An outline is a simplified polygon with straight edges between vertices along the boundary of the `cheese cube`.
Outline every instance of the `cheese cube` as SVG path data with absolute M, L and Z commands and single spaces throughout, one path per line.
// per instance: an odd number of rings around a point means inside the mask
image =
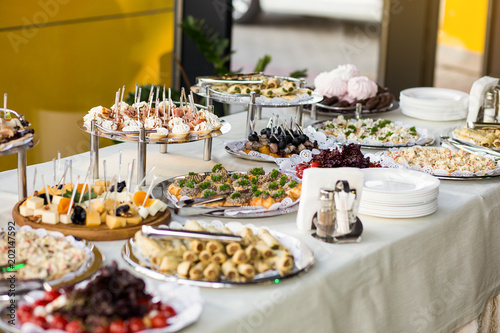
M 59 222 L 59 213 L 56 211 L 49 210 L 45 210 L 42 214 L 42 221 L 43 223 L 56 224 Z
M 100 216 L 101 219 L 101 223 L 105 223 L 106 221 L 107 212 L 105 211 L 103 211 Z
M 100 214 L 101 213 L 105 210 L 105 206 L 101 200 L 97 199 L 93 200 L 90 206 L 90 210 L 92 211 L 96 211 Z
M 95 227 L 100 225 L 101 223 L 101 219 L 100 214 L 96 211 L 92 211 L 86 215 L 86 226 L 91 227 Z
M 106 225 L 111 229 L 119 228 L 121 227 L 125 227 L 127 222 L 126 223 L 126 219 L 123 217 L 116 216 L 112 215 L 107 215 L 106 218 Z
M 56 196 L 53 196 L 52 200 L 52 204 L 54 204 L 58 205 L 60 201 L 63 197 L 59 195 L 54 195 Z
M 162 203 L 160 200 L 156 199 L 154 199 L 152 203 L 149 207 L 150 213 L 151 216 L 155 216 L 157 213 L 162 207 Z
M 71 224 L 72 222 L 71 217 L 71 213 L 69 214 L 60 214 L 59 218 L 59 222 L 65 224 Z
M 149 215 L 150 211 L 148 207 L 140 206 L 138 210 L 138 214 L 144 219 L 146 219 Z
M 19 210 L 21 215 L 25 217 L 28 216 L 32 216 L 34 212 L 34 210 L 25 206 L 19 206 Z
M 27 208 L 33 209 L 34 210 L 42 207 L 44 203 L 44 199 L 43 199 L 39 197 L 33 197 L 28 199 L 27 198 L 26 204 Z
M 46 206 L 44 206 L 36 209 L 34 209 L 33 214 L 35 216 L 42 216 L 43 212 L 45 211 L 49 211 L 49 209 L 46 209 L 42 208 Z
M 137 225 L 141 223 L 143 219 L 142 218 L 140 215 L 135 215 L 131 217 L 127 217 L 126 220 L 127 223 L 133 225 Z
M 93 185 L 92 188 L 97 195 L 101 195 L 104 191 L 104 186 L 102 185 Z

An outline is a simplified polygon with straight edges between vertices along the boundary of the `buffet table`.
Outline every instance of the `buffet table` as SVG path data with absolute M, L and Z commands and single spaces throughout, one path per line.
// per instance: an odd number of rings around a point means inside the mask
M 238 221 L 268 227 L 298 238 L 309 246 L 315 254 L 315 264 L 309 272 L 283 281 L 277 284 L 255 285 L 226 289 L 201 289 L 205 307 L 200 319 L 183 332 L 428 332 L 451 332 L 476 318 L 482 311 L 487 301 L 500 292 L 500 231 L 499 178 L 473 181 L 441 181 L 438 211 L 430 216 L 411 219 L 386 219 L 360 215 L 364 228 L 361 244 L 328 244 L 311 237 L 309 232 L 300 232 L 296 226 L 296 214 Z M 213 139 L 212 161 L 202 161 L 203 143 L 197 142 L 168 146 L 168 154 L 160 154 L 156 145 L 148 145 L 147 171 L 155 164 L 159 181 L 191 171 L 198 172 L 207 171 L 220 162 L 229 170 L 242 170 L 261 165 L 268 171 L 277 165 L 235 158 L 224 151 L 224 140 L 244 138 L 246 113 L 240 113 L 223 118 L 233 126 L 229 134 Z M 0 172 L 0 226 L 6 226 L 11 217 L 11 209 L 18 200 L 16 170 Z M 119 150 L 123 152 L 124 165 L 137 158 L 137 143 L 126 143 L 100 149 L 100 159 L 108 162 L 107 176 L 118 173 Z M 439 135 L 449 128 L 463 124 L 463 122 L 430 122 L 407 118 L 398 110 L 374 116 L 401 121 L 431 130 L 439 143 Z M 108 262 L 116 259 L 121 267 L 128 267 L 119 254 L 125 241 L 96 242 Z M 73 177 L 85 174 L 89 164 L 89 153 L 69 157 L 73 160 Z M 52 162 L 36 165 L 38 174 L 52 175 Z M 28 170 L 28 194 L 32 189 L 33 165 Z M 260 130 L 266 122 L 264 118 L 257 126 Z M 173 220 L 181 221 L 186 220 L 173 214 Z M 122 180 L 128 171 L 122 167 Z M 313 122 L 306 115 L 305 124 Z M 211 220 L 208 216 L 196 219 Z M 264 110 L 263 117 L 271 115 Z

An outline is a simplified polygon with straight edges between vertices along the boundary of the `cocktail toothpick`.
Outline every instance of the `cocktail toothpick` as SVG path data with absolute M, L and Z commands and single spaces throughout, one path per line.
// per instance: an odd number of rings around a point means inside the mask
M 154 85 L 152 85 L 151 88 L 148 100 L 147 115 L 148 118 L 150 115 L 151 107 L 154 94 Z
M 118 106 L 120 95 L 120 90 L 119 88 L 115 95 L 115 108 L 114 113 L 115 111 L 114 118 L 115 122 L 119 121 L 118 120 L 119 106 Z
M 106 160 L 103 160 L 103 168 L 104 172 L 103 170 L 104 178 L 104 185 L 105 191 L 107 191 L 107 187 L 106 174 Z
M 80 177 L 78 174 L 77 178 L 77 182 L 73 187 L 73 189 L 69 205 L 67 213 L 67 215 L 69 215 L 71 211 L 71 209 L 73 205 L 77 190 L 77 185 L 79 181 Z
M 51 204 L 49 189 L 49 188 L 46 183 L 44 179 L 44 177 L 45 176 L 41 175 L 42 181 L 46 192 L 45 195 L 48 206 L 49 205 Z
M 122 102 L 123 104 L 123 100 L 125 89 L 125 85 L 123 85 L 120 98 L 120 104 L 119 104 L 121 108 Z
M 137 118 L 139 119 L 136 119 L 140 122 L 141 119 L 140 110 L 139 104 L 141 100 L 142 88 L 140 87 L 139 86 L 137 100 L 136 104 L 137 114 Z
M 121 180 L 121 176 L 122 160 L 122 152 L 120 149 L 119 154 L 119 167 L 118 178 L 118 182 L 122 181 Z
M 128 166 L 127 185 L 126 183 L 127 190 L 130 194 L 131 190 L 131 186 L 132 178 L 134 170 L 135 159 L 133 159 L 131 164 L 130 162 Z
M 83 182 L 82 183 L 83 187 L 82 185 L 82 192 L 79 198 L 79 200 L 78 204 L 80 204 L 82 200 L 83 194 L 87 180 L 90 175 L 91 170 L 91 166 L 90 165 L 87 171 L 86 176 Z
M 34 170 L 33 183 L 33 193 L 32 197 L 36 196 L 35 195 L 36 189 L 36 183 L 37 173 L 37 169 L 36 166 Z
M 156 165 L 154 165 L 147 173 L 140 183 L 141 184 L 138 184 L 137 188 L 140 188 L 144 182 L 145 182 L 147 178 L 150 174 L 156 167 Z
M 55 186 L 57 179 L 57 169 L 56 158 L 53 158 L 52 163 L 53 161 L 53 183 Z
M 149 197 L 149 196 L 151 193 L 153 186 L 153 185 L 157 178 L 157 175 L 154 175 L 147 192 L 144 200 L 142 204 L 143 208 L 144 207 Z
M 72 161 L 70 158 L 69 163 L 70 177 L 70 181 L 71 185 L 73 183 L 72 180 Z

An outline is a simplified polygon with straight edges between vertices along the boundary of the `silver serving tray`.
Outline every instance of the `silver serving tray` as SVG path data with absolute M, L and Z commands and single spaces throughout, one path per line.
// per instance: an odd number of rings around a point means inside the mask
M 12 154 L 16 154 L 22 151 L 30 150 L 31 149 L 38 145 L 39 141 L 38 134 L 34 134 L 20 141 L 16 142 L 12 144 L 7 143 L 0 151 L 0 156 L 4 156 Z
M 357 144 L 361 145 L 362 148 L 369 149 L 374 149 L 384 150 L 392 148 L 397 148 L 417 146 L 429 146 L 435 143 L 435 138 L 432 134 L 428 133 L 428 137 L 423 144 L 410 144 L 406 143 L 400 144 L 394 144 L 393 146 L 375 145 L 370 145 L 366 144 L 358 143 Z M 316 129 L 321 129 L 328 120 L 323 120 L 312 124 L 312 127 Z M 343 143 L 335 141 L 338 145 L 345 145 L 349 144 L 347 142 Z M 329 135 L 327 135 L 327 137 L 334 138 L 333 136 Z
M 336 107 L 323 105 L 320 103 L 316 103 L 317 107 L 316 113 L 319 115 L 329 116 L 336 115 L 355 115 L 355 106 L 345 107 Z M 391 105 L 385 108 L 370 110 L 363 109 L 361 114 L 373 114 L 387 112 L 399 109 L 399 103 L 395 100 Z M 303 112 L 311 112 L 310 108 L 305 108 Z
M 454 130 L 462 127 L 456 127 L 451 129 L 448 132 L 448 136 L 460 142 L 462 142 L 466 145 L 470 146 L 475 147 L 481 150 L 491 150 L 496 152 L 500 152 L 500 148 L 492 147 L 485 147 L 477 145 L 474 141 L 470 141 L 455 137 Z
M 199 209 L 203 208 L 207 210 L 207 213 L 200 214 L 205 216 L 233 218 L 243 219 L 248 218 L 259 218 L 276 216 L 286 214 L 293 213 L 298 211 L 299 204 L 297 201 L 296 203 L 283 209 L 259 211 L 254 213 L 249 212 L 232 214 L 230 215 L 226 215 L 226 210 L 236 211 L 239 208 L 220 206 L 222 207 L 209 207 L 197 206 Z M 181 175 L 162 181 L 155 186 L 152 191 L 153 196 L 172 206 L 174 204 L 170 199 L 170 194 L 167 188 L 178 179 L 184 179 L 187 175 Z M 206 176 L 210 174 L 210 172 L 200 172 L 199 174 Z M 229 171 L 230 175 L 239 171 Z M 245 211 L 245 206 L 240 209 Z M 247 172 L 238 172 L 242 174 Z M 249 210 L 253 210 L 250 206 Z
M 287 246 L 294 257 L 294 267 L 291 273 L 285 276 L 281 276 L 275 271 L 269 271 L 256 275 L 255 279 L 249 282 L 234 282 L 223 279 L 223 280 L 216 282 L 193 280 L 178 277 L 175 275 L 164 274 L 156 271 L 149 266 L 149 264 L 139 259 L 140 255 L 135 247 L 133 239 L 129 239 L 122 249 L 122 257 L 134 270 L 141 274 L 154 279 L 162 281 L 171 282 L 202 287 L 217 288 L 228 288 L 267 283 L 278 283 L 285 279 L 304 273 L 310 270 L 314 263 L 314 254 L 310 248 L 298 239 L 275 231 L 270 231 L 275 238 L 282 243 L 292 243 L 294 246 Z
M 262 157 L 249 155 L 245 153 L 236 152 L 232 150 L 227 146 L 225 146 L 225 151 L 230 154 L 236 157 L 248 160 L 256 161 L 261 162 L 271 163 L 275 163 L 274 159 L 266 159 Z
M 146 142 L 149 144 L 176 144 L 193 142 L 210 138 L 221 136 L 227 134 L 231 130 L 231 126 L 226 120 L 221 120 L 222 126 L 221 128 L 205 135 L 201 135 L 191 134 L 184 138 L 171 138 L 151 139 L 146 134 Z M 134 142 L 138 142 L 139 138 L 136 132 L 129 132 L 106 130 L 107 131 L 98 130 L 99 136 L 105 138 L 117 141 L 126 142 L 130 141 Z M 77 121 L 78 127 L 82 130 L 90 134 L 92 134 L 91 130 L 84 125 L 83 118 Z M 152 130 L 153 131 L 146 131 L 146 133 L 156 132 Z

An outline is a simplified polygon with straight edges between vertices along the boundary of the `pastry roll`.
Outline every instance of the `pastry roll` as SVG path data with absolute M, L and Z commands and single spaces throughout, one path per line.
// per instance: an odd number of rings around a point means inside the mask
M 240 243 L 234 242 L 232 242 L 227 245 L 226 246 L 226 253 L 230 256 L 231 256 L 237 252 L 239 250 L 241 250 L 241 246 Z
M 214 254 L 213 254 L 211 258 L 211 261 L 217 264 L 221 264 L 225 262 L 227 259 L 227 255 L 222 252 L 218 252 Z
M 182 256 L 184 262 L 185 261 L 194 262 L 198 260 L 198 255 L 193 252 L 193 251 L 188 250 L 184 252 Z
M 275 89 L 279 87 L 281 83 L 279 78 L 269 78 L 267 82 L 267 88 L 270 89 Z
M 245 246 L 246 245 L 253 244 L 255 245 L 257 242 L 257 240 L 252 230 L 253 229 L 247 228 L 249 227 L 245 227 L 241 230 L 240 235 L 244 241 Z
M 233 84 L 235 85 L 231 85 L 227 90 L 227 93 L 232 94 L 240 94 L 242 91 L 242 86 L 238 84 Z
M 187 278 L 191 267 L 192 266 L 192 262 L 188 261 L 182 261 L 177 267 L 177 275 L 183 278 Z
M 262 273 L 266 271 L 271 270 L 271 267 L 268 262 L 262 260 L 258 260 L 254 262 L 254 266 L 256 270 L 258 273 Z
M 241 90 L 241 94 L 250 94 L 252 90 L 249 86 L 242 86 Z
M 235 281 L 238 279 L 239 275 L 239 274 L 234 263 L 230 261 L 227 261 L 223 263 L 221 267 L 222 268 L 222 272 L 226 278 L 227 279 L 230 281 Z
M 239 264 L 245 263 L 249 261 L 250 258 L 249 257 L 245 251 L 246 250 L 240 249 L 238 250 L 237 250 L 231 258 L 234 263 Z
M 203 277 L 208 281 L 218 281 L 220 277 L 220 267 L 219 265 L 214 263 L 210 263 L 204 270 L 203 273 Z
M 207 264 L 200 261 L 189 270 L 189 278 L 195 280 L 201 280 L 203 277 L 203 272 Z
M 198 254 L 204 250 L 204 245 L 201 241 L 197 240 L 192 240 L 190 243 L 190 250 L 197 254 Z
M 251 245 L 246 248 L 245 247 L 245 252 L 249 259 L 250 260 L 254 259 L 258 257 L 259 253 L 258 249 L 253 245 Z
M 199 253 L 199 257 L 200 261 L 205 262 L 203 263 L 208 263 L 210 260 L 212 255 L 211 254 L 208 250 L 204 250 Z
M 248 278 L 253 278 L 255 275 L 255 270 L 253 266 L 245 263 L 246 264 L 239 264 L 237 268 L 238 268 L 238 273 Z
M 177 268 L 181 260 L 177 257 L 171 256 L 166 256 L 162 258 L 160 266 L 160 271 L 163 273 L 169 273 L 174 272 Z
M 269 98 L 273 97 L 274 93 L 273 89 L 261 89 L 261 90 L 260 94 L 264 96 Z
M 280 247 L 280 243 L 272 236 L 268 230 L 264 229 L 259 229 L 258 231 L 258 235 L 266 245 L 270 247 L 272 249 L 279 249 Z
M 210 253 L 215 253 L 222 252 L 224 247 L 223 246 L 219 241 L 211 240 L 212 241 L 208 241 L 205 247 Z
M 195 231 L 202 232 L 206 230 L 196 221 L 194 220 L 187 220 L 185 224 L 185 229 L 188 231 Z
M 274 256 L 274 253 L 271 248 L 262 242 L 261 242 L 256 245 L 255 246 L 259 252 L 261 257 L 264 258 L 269 258 Z
M 221 226 L 220 233 L 225 234 L 233 235 L 233 233 L 230 229 L 225 226 L 223 226 L 222 228 Z
M 282 84 L 282 88 L 289 93 L 292 93 L 297 87 L 296 83 L 291 81 L 288 81 L 284 80 Z
M 277 270 L 281 276 L 283 276 L 289 273 L 293 270 L 294 263 L 294 259 L 293 257 L 289 252 L 285 251 L 278 251 L 277 255 L 269 259 L 268 263 L 270 263 L 272 267 L 272 268 Z

